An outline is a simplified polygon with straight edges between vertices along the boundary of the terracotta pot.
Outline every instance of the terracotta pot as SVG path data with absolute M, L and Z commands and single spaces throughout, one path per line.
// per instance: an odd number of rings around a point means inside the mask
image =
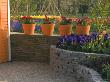
M 72 26 L 70 25 L 60 25 L 59 30 L 61 36 L 70 35 L 71 35 Z
M 55 24 L 43 24 L 41 25 L 42 33 L 46 36 L 52 36 L 54 31 L 54 28 Z
M 78 25 L 76 28 L 76 33 L 79 35 L 89 35 L 90 29 L 90 25 L 86 26 Z
M 35 30 L 35 24 L 22 24 L 23 28 L 25 34 L 29 35 L 33 35 Z

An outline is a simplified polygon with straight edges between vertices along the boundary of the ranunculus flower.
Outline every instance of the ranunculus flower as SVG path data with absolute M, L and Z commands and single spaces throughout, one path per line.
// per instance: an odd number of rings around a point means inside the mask
M 28 16 L 23 16 L 22 19 L 26 19 L 27 17 Z
M 67 18 L 63 16 L 61 17 L 63 21 L 64 20 Z
M 61 19 L 62 17 L 61 23 L 60 21 L 60 25 L 68 25 L 72 24 L 72 19 L 71 18 L 67 18 L 62 16 Z
M 35 23 L 32 18 L 31 16 L 25 16 L 21 17 L 19 21 L 24 24 L 34 24 Z

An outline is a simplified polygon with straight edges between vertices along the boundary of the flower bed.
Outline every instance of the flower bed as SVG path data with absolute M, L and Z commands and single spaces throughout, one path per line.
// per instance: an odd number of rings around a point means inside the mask
M 96 53 L 106 54 L 110 54 L 110 39 L 109 34 L 97 33 L 91 33 L 91 35 L 79 35 L 73 34 L 69 36 L 64 36 L 60 38 L 56 46 L 56 47 L 67 50 L 79 51 L 83 52 Z
M 66 68 L 69 68 L 70 68 L 71 72 L 73 71 L 74 67 L 72 66 L 72 62 L 73 62 L 84 65 L 90 68 L 92 68 L 100 73 L 103 78 L 109 80 L 110 82 L 110 56 L 106 56 L 105 54 L 110 54 L 110 39 L 109 34 L 108 34 L 104 32 L 100 33 L 92 33 L 89 35 L 79 35 L 73 34 L 69 36 L 64 36 L 60 38 L 56 46 L 58 48 L 65 49 L 64 53 L 62 55 L 63 50 L 60 50 L 62 51 L 60 55 L 60 53 L 60 52 L 56 55 L 59 55 L 57 58 L 55 62 L 60 63 L 60 65 L 58 63 L 59 69 L 60 67 L 62 68 L 65 69 L 65 67 L 67 72 L 68 69 Z M 99 54 L 95 54 L 95 57 L 94 56 L 94 54 L 90 54 L 92 53 L 97 53 Z M 68 64 L 66 66 L 62 63 L 64 63 Z M 69 67 L 67 66 L 69 63 L 70 65 Z M 61 58 L 58 58 L 59 57 L 62 56 Z M 61 66 L 62 66 L 64 65 L 64 67 L 61 67 Z M 76 51 L 78 52 L 73 52 Z M 83 53 L 86 52 L 88 53 Z M 70 53 L 72 54 L 67 54 Z M 92 61 L 91 59 L 92 56 Z M 86 82 L 85 80 L 84 82 Z M 88 80 L 87 82 L 89 82 Z M 92 82 L 91 80 L 90 82 Z M 66 51 L 67 50 L 69 51 Z M 65 61 L 66 59 L 66 62 Z M 73 64 L 74 66 L 74 63 Z

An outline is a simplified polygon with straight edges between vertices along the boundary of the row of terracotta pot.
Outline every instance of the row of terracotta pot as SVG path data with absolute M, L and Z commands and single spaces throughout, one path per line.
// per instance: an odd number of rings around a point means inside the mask
M 52 36 L 54 31 L 55 24 L 43 24 L 41 25 L 42 33 L 47 36 Z M 60 25 L 58 30 L 59 30 L 60 35 L 62 36 L 66 35 L 70 35 L 71 34 L 72 26 L 70 25 Z
M 46 36 L 52 36 L 54 31 L 55 24 L 42 24 L 41 27 L 42 33 Z M 72 26 L 70 25 L 60 25 L 58 30 L 59 30 L 60 35 L 62 36 L 66 35 L 70 35 L 72 30 Z M 89 35 L 90 27 L 90 25 L 86 26 L 84 26 L 78 25 L 76 28 L 76 33 L 79 35 Z M 23 24 L 23 29 L 25 34 L 32 35 L 34 34 L 35 26 L 35 24 Z

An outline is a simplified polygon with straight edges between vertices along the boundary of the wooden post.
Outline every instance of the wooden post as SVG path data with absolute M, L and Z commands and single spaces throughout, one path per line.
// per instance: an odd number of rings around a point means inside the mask
M 0 63 L 7 62 L 9 57 L 9 56 L 8 53 L 9 55 L 8 46 L 9 32 L 8 31 L 8 0 L 0 0 Z
M 8 0 L 8 61 L 11 61 L 11 48 L 10 35 L 10 0 Z

